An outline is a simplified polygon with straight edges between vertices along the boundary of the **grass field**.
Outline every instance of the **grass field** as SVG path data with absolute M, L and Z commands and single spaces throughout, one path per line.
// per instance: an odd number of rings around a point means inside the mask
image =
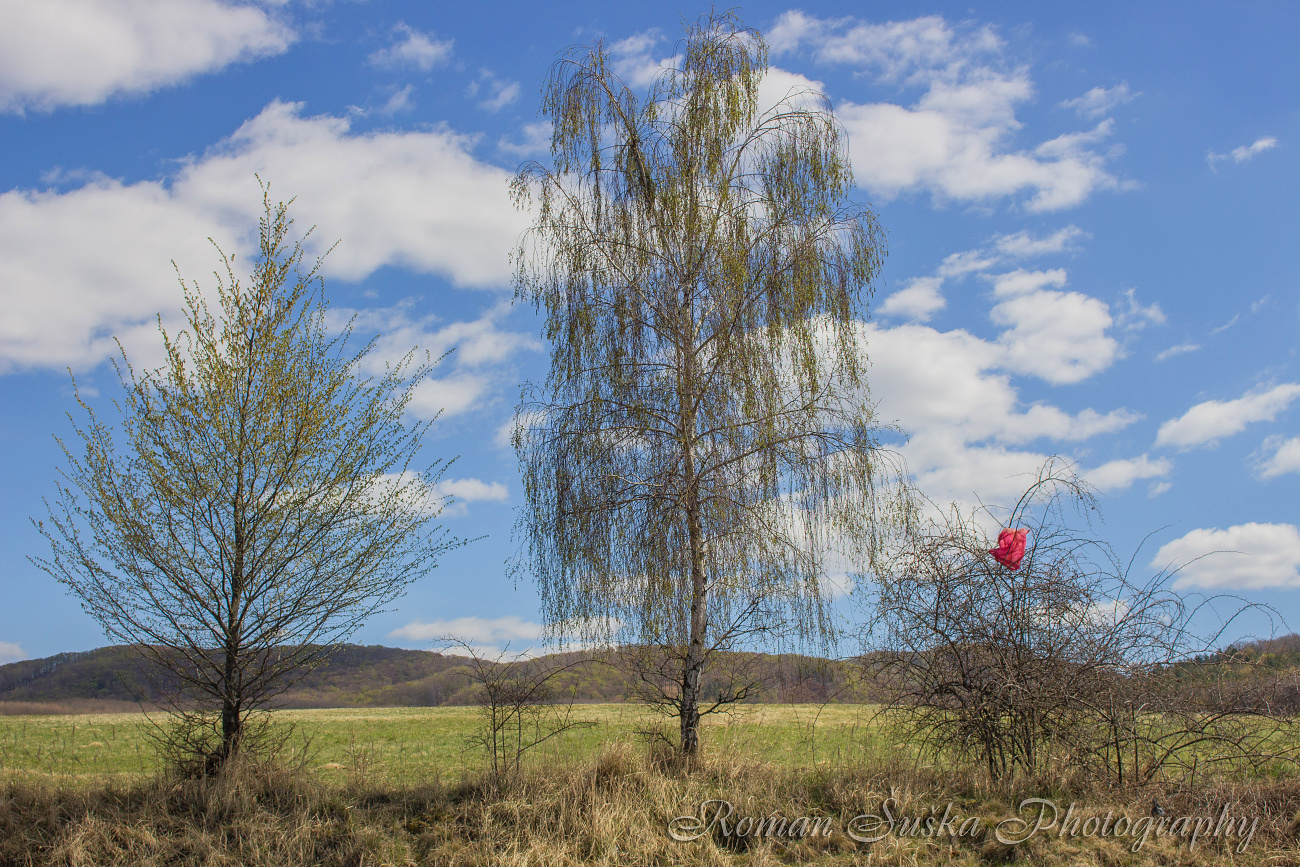
M 309 764 L 326 782 L 343 782 L 360 777 L 394 785 L 409 785 L 476 774 L 484 767 L 483 750 L 469 742 L 477 724 L 477 710 L 471 707 L 284 710 L 274 714 L 276 722 L 295 726 L 294 747 L 305 748 Z M 149 737 L 151 725 L 142 713 L 53 716 L 0 716 L 0 774 L 5 778 L 37 778 L 62 784 L 87 783 L 146 776 L 157 769 L 155 751 Z M 750 756 L 784 767 L 805 766 L 819 762 L 844 762 L 883 745 L 883 735 L 871 720 L 873 708 L 853 705 L 759 705 L 742 708 L 732 715 L 705 717 L 703 740 L 708 753 Z M 665 723 L 635 704 L 576 705 L 573 716 L 594 725 L 574 730 L 538 747 L 527 761 L 538 766 L 589 760 L 609 744 L 644 740 L 642 733 Z M 904 743 L 888 747 L 906 750 Z
M 870 706 L 757 705 L 705 721 L 703 763 L 686 767 L 645 746 L 645 733 L 665 723 L 637 705 L 577 705 L 574 715 L 593 724 L 550 741 L 529 756 L 524 774 L 500 785 L 485 774 L 485 755 L 469 741 L 478 723 L 477 709 L 468 707 L 296 710 L 275 713 L 277 724 L 292 726 L 305 768 L 277 765 L 192 781 L 160 774 L 147 721 L 140 713 L 0 717 L 0 864 L 355 865 L 559 865 L 764 865 L 980 865 L 1017 861 L 1054 866 L 1235 865 L 1242 867 L 1300 865 L 1300 782 L 1294 778 L 1203 779 L 1193 788 L 1177 780 L 1117 788 L 1057 775 L 995 783 L 977 769 L 919 762 L 914 749 L 889 737 Z M 1245 851 L 1239 835 L 1189 844 L 1184 833 L 1161 836 L 1137 852 L 1131 839 L 1040 835 L 1017 848 L 988 835 L 1028 794 L 1078 806 L 1080 816 L 1146 816 L 1157 797 L 1171 816 L 1217 816 L 1223 807 L 1260 822 Z M 838 830 L 828 836 L 781 840 L 710 836 L 683 843 L 666 832 L 673 818 L 693 814 L 722 798 L 750 816 L 826 816 Z M 853 815 L 878 810 L 888 798 L 900 816 L 934 816 L 947 810 L 982 819 L 982 836 L 936 838 L 899 833 L 872 845 L 856 842 L 844 833 Z

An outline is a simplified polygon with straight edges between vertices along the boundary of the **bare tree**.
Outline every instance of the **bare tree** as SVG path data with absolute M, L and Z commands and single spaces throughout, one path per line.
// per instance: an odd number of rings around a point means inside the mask
M 431 368 L 408 357 L 377 378 L 364 378 L 360 368 L 373 344 L 349 354 L 350 329 L 333 337 L 326 331 L 324 294 L 315 267 L 303 270 L 301 242 L 286 246 L 291 224 L 285 203 L 273 204 L 264 185 L 259 252 L 247 287 L 236 278 L 234 258 L 221 253 L 224 275 L 217 273 L 215 316 L 196 286 L 181 281 L 189 329 L 173 336 L 159 324 L 167 360 L 160 368 L 138 374 L 123 355 L 117 369 L 126 398 L 114 404 L 121 428 L 110 426 L 77 394 L 87 420 L 76 428 L 80 454 L 60 439 L 67 461 L 57 500 L 38 527 L 52 545 L 51 557 L 33 561 L 70 588 L 111 639 L 135 645 L 152 666 L 173 710 L 191 725 L 179 727 L 208 770 L 221 766 L 244 743 L 248 719 L 432 566 L 437 555 L 455 543 L 430 523 L 437 510 L 426 498 L 441 465 L 416 473 L 411 463 L 427 424 L 402 421 L 412 390 Z
M 1277 739 L 1278 727 L 1290 724 L 1258 682 L 1222 678 L 1201 659 L 1248 606 L 1236 599 L 1226 619 L 1207 621 L 1207 603 L 1229 600 L 1184 596 L 1171 589 L 1176 570 L 1164 570 L 1142 581 L 1086 528 L 1095 500 L 1067 464 L 1055 459 L 1044 465 L 1017 504 L 1004 515 L 985 508 L 970 514 L 930 507 L 930 514 L 881 565 L 870 601 L 873 609 L 865 661 L 888 690 L 891 713 L 930 751 L 981 761 L 993 778 L 1039 770 L 1053 753 L 1070 763 L 1102 766 L 1115 781 L 1147 781 L 1154 773 L 1211 751 L 1217 761 L 1259 762 L 1297 752 Z M 986 526 L 993 522 L 1028 530 L 1029 546 L 1015 570 L 995 560 Z
M 655 702 L 679 718 L 681 751 L 698 749 L 700 715 L 744 698 L 751 687 L 738 681 L 705 700 L 701 677 L 719 651 L 789 639 L 823 645 L 832 640 L 827 557 L 865 558 L 874 546 L 880 485 L 890 467 L 866 393 L 860 330 L 867 291 L 884 255 L 881 234 L 871 210 L 850 200 L 854 180 L 841 130 L 820 93 L 794 92 L 767 111 L 759 107 L 759 83 L 767 73 L 767 46 L 730 13 L 700 20 L 686 34 L 678 67 L 664 72 L 643 96 L 620 80 L 602 43 L 575 50 L 554 65 L 544 91 L 544 111 L 553 122 L 552 165 L 526 164 L 514 180 L 520 205 L 536 202 L 536 223 L 518 251 L 517 295 L 544 310 L 553 359 L 546 383 L 525 388 L 514 439 L 525 487 L 520 568 L 536 573 L 546 622 L 556 635 L 630 645 Z
M 574 692 L 565 697 L 555 686 L 559 676 L 591 663 L 590 657 L 585 652 L 537 657 L 509 653 L 508 646 L 491 658 L 463 639 L 447 637 L 442 642 L 460 649 L 468 658 L 468 669 L 478 688 L 476 700 L 480 715 L 479 729 L 470 737 L 471 743 L 483 748 L 488 758 L 490 776 L 497 784 L 506 782 L 519 775 L 525 753 L 571 730 L 595 726 L 594 722 L 574 719 Z

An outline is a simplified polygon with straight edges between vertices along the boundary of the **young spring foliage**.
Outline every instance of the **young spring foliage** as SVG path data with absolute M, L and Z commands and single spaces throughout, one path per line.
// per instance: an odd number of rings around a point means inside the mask
M 212 768 L 240 746 L 248 719 L 372 615 L 433 566 L 436 557 L 455 543 L 433 525 L 427 495 L 441 465 L 416 473 L 411 464 L 428 423 L 407 423 L 402 413 L 431 364 L 415 365 L 412 354 L 373 379 L 361 373 L 371 345 L 349 354 L 350 329 L 331 337 L 316 268 L 303 270 L 301 244 L 287 245 L 291 222 L 284 203 L 273 205 L 265 188 L 259 253 L 247 286 L 235 277 L 233 257 L 222 256 L 225 274 L 217 274 L 217 311 L 211 312 L 198 288 L 182 281 L 188 329 L 172 335 L 159 325 L 167 359 L 160 368 L 139 373 L 123 358 L 118 370 L 125 398 L 115 405 L 121 425 L 108 425 L 77 395 L 87 420 L 76 428 L 79 450 L 61 441 L 67 461 L 56 504 L 47 503 L 48 521 L 37 524 L 52 546 L 51 558 L 34 561 L 75 593 L 112 640 L 132 644 L 167 674 L 158 684 L 185 720 L 186 746 Z
M 762 37 L 728 14 L 702 20 L 689 30 L 676 68 L 666 69 L 643 97 L 621 81 L 603 44 L 573 51 L 553 65 L 542 108 L 553 124 L 552 165 L 526 164 L 513 182 L 518 203 L 535 208 L 536 221 L 517 254 L 517 293 L 543 311 L 552 354 L 548 379 L 525 389 L 514 440 L 521 463 L 526 504 L 522 517 L 523 566 L 536 574 L 546 622 L 558 636 L 601 642 L 618 640 L 646 651 L 640 673 L 651 701 L 679 716 L 683 751 L 697 749 L 699 716 L 744 697 L 751 685 L 734 681 L 703 701 L 701 675 L 716 652 L 788 637 L 824 644 L 833 639 L 827 558 L 869 558 L 884 512 L 879 494 L 893 467 L 875 439 L 878 427 L 867 398 L 861 328 L 867 291 L 881 264 L 884 242 L 872 212 L 851 199 L 853 176 L 842 131 L 821 94 L 792 91 L 769 108 L 760 100 L 769 55 Z

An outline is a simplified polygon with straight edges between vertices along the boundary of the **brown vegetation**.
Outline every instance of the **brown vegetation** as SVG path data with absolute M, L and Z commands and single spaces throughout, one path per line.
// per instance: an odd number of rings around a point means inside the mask
M 240 765 L 199 781 L 164 778 L 126 788 L 64 789 L 12 782 L 0 790 L 0 865 L 78 864 L 401 865 L 413 864 L 516 865 L 986 863 L 1019 859 L 1036 864 L 1300 864 L 1293 820 L 1300 805 L 1300 781 L 1216 782 L 1196 788 L 1093 787 L 1070 775 L 1048 773 L 1010 785 L 991 781 L 983 771 L 911 766 L 894 758 L 802 770 L 779 769 L 747 758 L 706 757 L 684 765 L 680 756 L 620 743 L 584 764 L 531 770 L 506 788 L 485 777 L 399 790 L 367 779 L 361 770 L 343 787 L 327 787 L 301 768 Z M 962 815 L 982 817 L 986 826 L 1013 815 L 1013 805 L 1033 794 L 1076 805 L 1079 816 L 1099 816 L 1110 810 L 1133 817 L 1146 816 L 1155 797 L 1170 815 L 1215 815 L 1223 807 L 1261 820 L 1248 848 L 1238 854 L 1235 840 L 1202 840 L 1192 849 L 1185 837 L 1153 839 L 1135 854 L 1129 840 L 1066 838 L 1047 833 L 1019 846 L 1003 846 L 986 833 L 969 836 L 891 836 L 873 844 L 857 843 L 843 832 L 853 815 L 879 812 L 882 801 L 892 797 L 896 816 L 940 813 L 949 802 Z M 832 819 L 833 834 L 785 840 L 711 832 L 692 842 L 676 842 L 666 833 L 670 819 L 695 812 L 710 797 L 730 800 L 739 815 L 823 816 Z

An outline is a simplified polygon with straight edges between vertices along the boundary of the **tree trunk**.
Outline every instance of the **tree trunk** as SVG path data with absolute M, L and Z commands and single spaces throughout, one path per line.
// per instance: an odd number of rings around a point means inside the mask
M 705 644 L 708 621 L 707 602 L 707 585 L 705 572 L 703 534 L 699 488 L 694 458 L 695 410 L 694 368 L 693 359 L 688 354 L 679 383 L 683 412 L 683 472 L 686 495 L 686 511 L 690 562 L 691 604 L 687 654 L 683 664 L 680 715 L 680 748 L 683 755 L 694 756 L 699 751 L 700 697 L 701 677 L 705 661 Z M 688 301 L 683 306 L 690 310 Z
M 685 468 L 688 481 L 687 517 L 690 553 L 691 587 L 691 602 L 689 644 L 683 666 L 680 717 L 680 746 L 683 754 L 692 756 L 698 753 L 700 715 L 699 710 L 701 677 L 705 659 L 705 645 L 707 625 L 707 586 L 704 566 L 702 530 L 700 518 L 700 507 L 694 472 L 693 451 L 688 448 L 685 458 Z

